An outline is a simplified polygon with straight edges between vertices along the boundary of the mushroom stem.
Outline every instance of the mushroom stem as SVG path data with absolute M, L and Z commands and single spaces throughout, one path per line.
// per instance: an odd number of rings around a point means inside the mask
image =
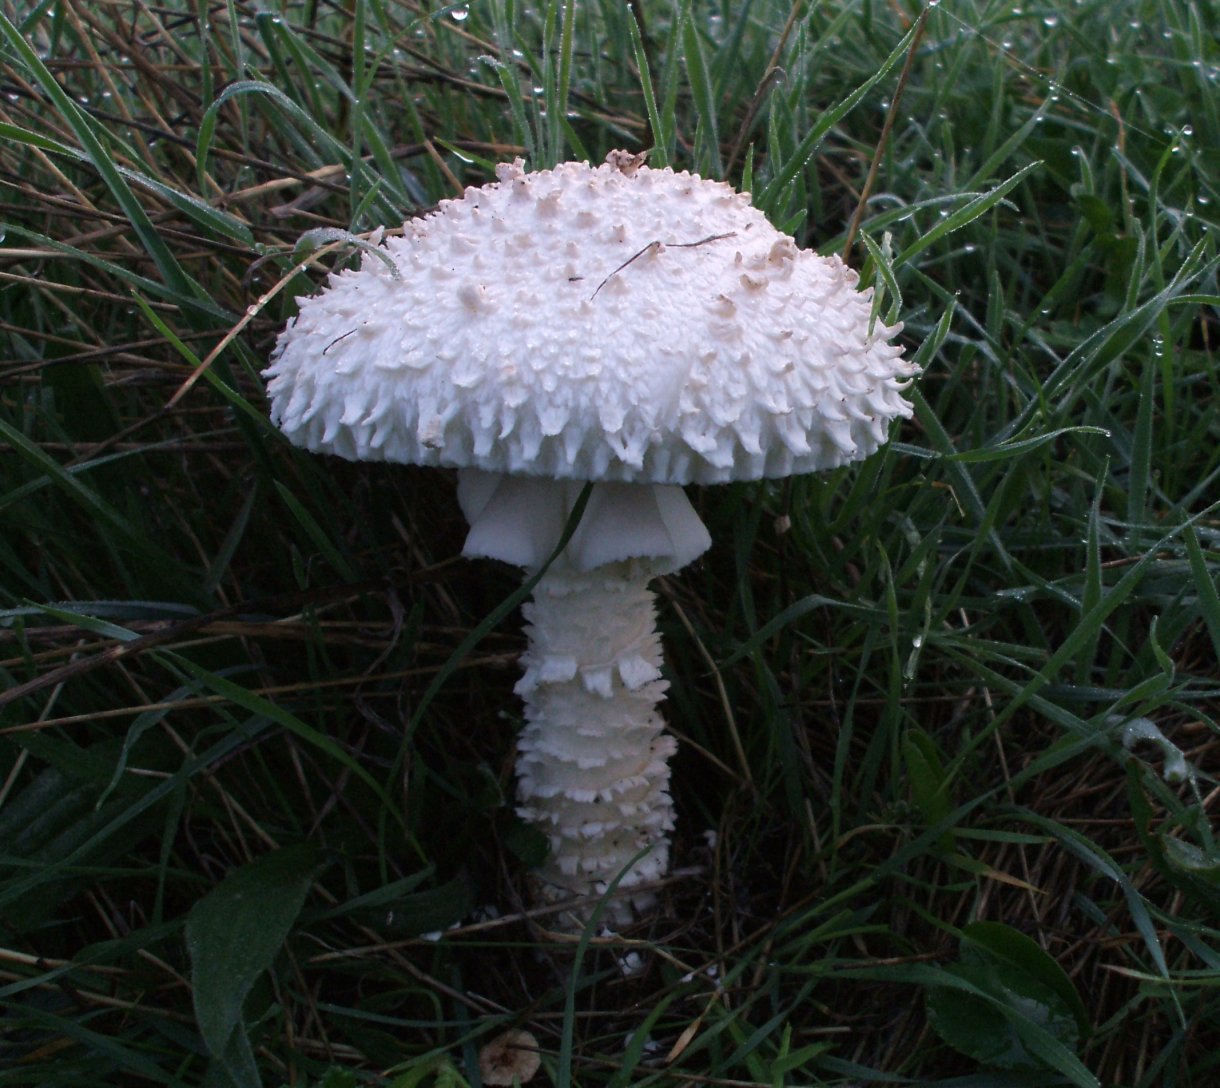
M 662 651 L 653 593 L 647 588 L 648 575 L 620 576 L 601 568 L 589 573 L 566 572 L 542 578 L 525 610 L 529 646 L 523 658 L 525 673 L 514 689 L 524 700 L 526 723 L 517 743 L 519 815 L 547 835 L 552 853 L 534 875 L 536 896 L 547 901 L 603 893 L 620 873 L 620 890 L 663 876 L 668 866 L 668 834 L 673 828 L 669 759 L 677 747 L 656 708 L 669 684 L 661 678 Z M 653 906 L 651 894 L 638 893 L 610 904 L 610 919 L 620 924 Z
M 656 708 L 669 684 L 661 676 L 662 652 L 650 579 L 681 568 L 706 550 L 711 538 L 680 487 L 669 485 L 595 483 L 580 523 L 565 548 L 546 571 L 524 608 L 529 646 L 521 659 L 526 671 L 514 690 L 524 699 L 526 724 L 518 741 L 519 814 L 548 837 L 552 853 L 534 876 L 535 894 L 544 901 L 603 894 L 617 877 L 623 892 L 666 873 L 673 817 L 668 760 L 677 747 Z M 466 470 L 459 473 L 458 498 L 471 526 L 464 554 L 500 559 L 535 573 L 552 556 L 583 486 L 580 482 L 516 477 Z M 610 905 L 609 919 L 618 925 L 651 908 L 652 896 L 641 892 L 617 897 Z

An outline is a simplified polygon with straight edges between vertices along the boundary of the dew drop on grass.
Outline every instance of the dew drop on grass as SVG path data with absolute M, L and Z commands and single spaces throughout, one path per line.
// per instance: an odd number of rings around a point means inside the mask
M 450 11 L 450 17 L 456 22 L 460 23 L 465 21 L 470 16 L 469 8 L 465 7 L 459 7 Z
M 996 591 L 995 596 L 1007 600 L 1018 602 L 1024 602 L 1029 599 L 1031 592 L 1028 587 L 1016 587 L 1012 588 L 1007 588 Z
M 1055 28 L 1059 23 L 1059 15 L 1049 14 L 1042 17 L 1042 21 L 1045 26 L 1049 28 Z

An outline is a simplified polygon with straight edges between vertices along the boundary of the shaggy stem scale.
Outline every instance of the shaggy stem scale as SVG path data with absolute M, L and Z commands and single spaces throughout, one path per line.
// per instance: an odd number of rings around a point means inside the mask
M 552 855 L 535 874 L 539 896 L 546 899 L 602 893 L 628 866 L 619 886 L 625 888 L 663 876 L 668 866 L 668 832 L 674 827 L 668 761 L 677 748 L 656 708 L 669 684 L 661 678 L 662 653 L 654 597 L 644 576 L 621 576 L 601 568 L 588 573 L 549 573 L 536 587 L 532 601 L 524 607 L 529 645 L 523 660 L 526 671 L 514 690 L 524 699 L 527 724 L 518 741 L 519 814 L 549 837 Z M 622 901 L 610 911 L 615 921 L 630 920 L 630 908 Z M 631 905 L 642 912 L 652 905 L 651 895 L 632 895 Z

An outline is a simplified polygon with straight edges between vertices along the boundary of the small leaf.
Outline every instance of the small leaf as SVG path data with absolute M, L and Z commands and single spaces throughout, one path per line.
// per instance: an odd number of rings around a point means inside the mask
M 197 1022 L 208 1050 L 238 1083 L 248 1084 L 249 1046 L 242 1021 L 242 1005 L 258 977 L 269 968 L 286 939 L 301 910 L 308 888 L 321 863 L 320 851 L 310 843 L 279 849 L 231 872 L 223 881 L 192 908 L 186 924 L 186 939 L 192 965 L 191 976 Z
M 935 987 L 928 991 L 927 1002 L 930 1022 L 942 1039 L 961 1052 L 989 1066 L 1011 1069 L 1038 1069 L 1046 1064 L 1030 1045 L 1032 1035 L 1044 1035 L 1070 1046 L 1078 1039 L 1071 1014 L 1054 992 L 1017 968 L 982 962 L 957 964 L 945 969 L 961 983 L 957 986 Z
M 1086 1039 L 1092 1028 L 1085 1006 L 1071 980 L 1055 960 L 1033 940 L 1016 929 L 1002 923 L 978 921 L 967 925 L 962 930 L 963 946 L 963 959 L 969 958 L 972 951 L 977 956 L 982 953 L 997 961 L 1002 961 L 1023 971 L 1039 983 L 1055 993 L 1074 1017 L 1081 1037 Z
M 1078 1041 L 1089 1029 L 1089 1020 L 1077 993 L 1056 963 L 1036 943 L 1010 927 L 997 923 L 976 922 L 962 929 L 962 961 L 939 971 L 945 983 L 930 985 L 926 999 L 930 1023 L 943 1040 L 956 1049 L 994 1068 L 1027 1070 L 1054 1069 L 1079 1088 L 1099 1088 L 1098 1080 L 1073 1052 Z

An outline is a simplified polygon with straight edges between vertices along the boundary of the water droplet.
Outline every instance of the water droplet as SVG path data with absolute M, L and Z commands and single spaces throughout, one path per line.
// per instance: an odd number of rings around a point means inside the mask
M 1045 26 L 1049 28 L 1055 28 L 1059 23 L 1059 15 L 1049 14 L 1042 17 L 1042 21 Z
M 1181 128 L 1181 135 L 1185 137 L 1189 137 L 1193 135 L 1194 131 L 1191 125 L 1187 124 Z
M 1016 587 L 998 590 L 995 595 L 1002 598 L 1019 602 L 1027 601 L 1031 595 L 1031 587 Z
M 459 7 L 453 9 L 449 12 L 450 16 L 454 21 L 459 23 L 463 22 L 468 18 L 470 13 L 469 8 L 465 7 Z

